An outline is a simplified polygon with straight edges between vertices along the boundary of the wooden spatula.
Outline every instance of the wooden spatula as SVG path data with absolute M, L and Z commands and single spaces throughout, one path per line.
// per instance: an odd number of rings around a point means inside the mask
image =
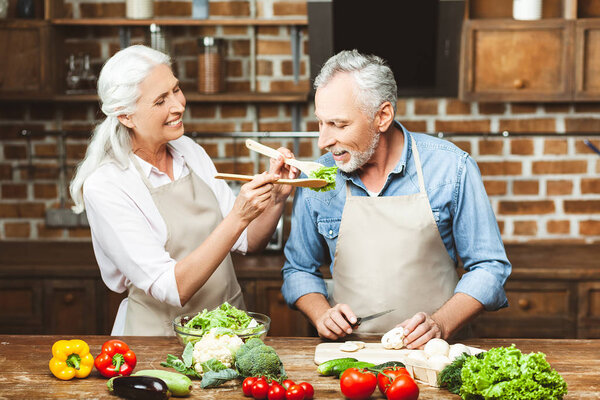
M 318 188 L 323 187 L 327 185 L 327 181 L 324 179 L 280 179 L 274 182 L 277 184 L 285 184 L 300 187 Z M 215 176 L 216 179 L 234 180 L 241 181 L 250 181 L 254 179 L 254 176 L 248 175 L 235 174 L 217 173 Z
M 284 158 L 284 162 L 289 165 L 297 168 L 308 176 L 313 172 L 322 168 L 326 166 L 319 163 L 310 161 L 302 161 L 294 159 L 288 158 Z M 246 146 L 250 149 L 271 158 L 277 158 L 283 154 L 274 149 L 257 142 L 251 139 L 246 139 Z

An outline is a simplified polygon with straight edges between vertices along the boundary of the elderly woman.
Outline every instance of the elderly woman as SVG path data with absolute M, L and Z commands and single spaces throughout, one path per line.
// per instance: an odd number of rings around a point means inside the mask
M 214 179 L 216 168 L 203 148 L 184 135 L 183 118 L 186 100 L 171 69 L 169 56 L 145 46 L 135 45 L 120 51 L 106 62 L 99 77 L 98 92 L 106 119 L 96 128 L 84 158 L 78 167 L 70 188 L 76 211 L 87 210 L 95 255 L 104 281 L 111 290 L 118 292 L 128 291 L 128 298 L 121 303 L 112 331 L 112 335 L 172 335 L 171 320 L 180 314 L 214 308 L 226 301 L 237 307 L 244 308 L 243 296 L 233 268 L 230 252 L 258 251 L 264 248 L 275 228 L 291 190 L 289 186 L 272 184 L 281 176 L 296 178 L 299 172 L 285 166 L 282 157 L 271 161 L 269 173 L 264 173 L 242 186 L 236 198 L 225 182 Z M 284 156 L 294 157 L 288 149 L 280 148 Z

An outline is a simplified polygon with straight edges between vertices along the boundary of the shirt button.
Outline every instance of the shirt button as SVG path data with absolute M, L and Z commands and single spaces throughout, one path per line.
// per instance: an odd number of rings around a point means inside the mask
M 327 232 L 331 235 L 333 235 L 333 230 L 329 230 L 329 232 Z

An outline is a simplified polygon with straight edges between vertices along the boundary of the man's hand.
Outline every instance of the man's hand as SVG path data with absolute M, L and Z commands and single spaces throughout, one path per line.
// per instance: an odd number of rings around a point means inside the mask
M 404 321 L 398 325 L 405 329 L 405 344 L 407 348 L 412 349 L 422 348 L 431 338 L 445 338 L 444 335 L 445 331 L 443 326 L 429 315 L 423 312 L 419 312 L 411 318 Z
M 357 323 L 357 319 L 351 308 L 346 304 L 338 304 L 324 312 L 321 316 L 316 319 L 315 326 L 318 332 L 321 337 L 333 340 L 343 337 L 353 332 L 352 326 Z

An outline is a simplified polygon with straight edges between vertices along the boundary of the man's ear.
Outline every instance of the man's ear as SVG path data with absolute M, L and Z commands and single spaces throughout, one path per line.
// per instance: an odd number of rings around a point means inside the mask
M 119 115 L 117 118 L 122 124 L 131 129 L 132 129 L 136 126 L 135 125 L 129 115 Z
M 382 103 L 377 112 L 376 117 L 374 121 L 379 132 L 386 132 L 394 120 L 394 110 L 392 105 L 389 101 L 385 101 L 387 102 Z

